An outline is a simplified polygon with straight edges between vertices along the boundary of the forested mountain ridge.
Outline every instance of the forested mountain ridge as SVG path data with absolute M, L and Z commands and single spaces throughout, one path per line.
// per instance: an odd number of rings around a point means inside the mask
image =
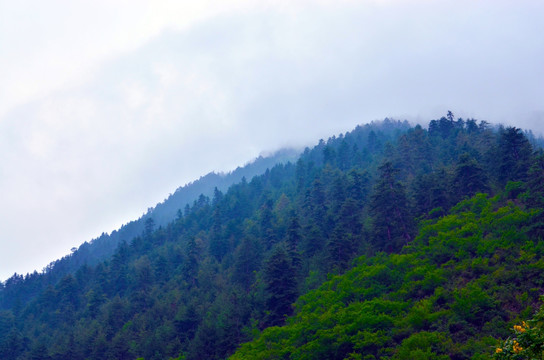
M 234 353 L 241 343 L 256 339 L 241 348 L 234 358 L 305 358 L 358 359 L 387 358 L 456 359 L 489 357 L 492 339 L 503 335 L 510 321 L 535 309 L 541 291 L 544 159 L 520 129 L 497 127 L 470 119 L 454 119 L 450 112 L 447 117 L 431 121 L 428 128 L 390 120 L 368 124 L 305 150 L 296 163 L 281 164 L 248 181 L 244 179 L 224 192 L 216 191 L 211 199 L 203 196 L 168 226 L 146 232 L 129 243 L 122 241 L 110 260 L 83 267 L 47 288 L 28 304 L 22 305 L 25 288 L 16 283 L 5 283 L 0 294 L 8 309 L 0 313 L 0 358 L 11 359 L 45 358 L 56 359 L 169 359 L 223 359 Z
M 201 196 L 210 197 L 214 195 L 214 190 L 225 191 L 233 184 L 237 183 L 245 177 L 250 179 L 254 176 L 262 174 L 268 169 L 278 164 L 296 160 L 300 154 L 299 150 L 285 148 L 267 156 L 260 156 L 247 164 L 227 173 L 209 173 L 195 181 L 178 188 L 163 201 L 150 208 L 139 219 L 132 221 L 113 231 L 109 234 L 104 234 L 88 243 L 84 243 L 75 253 L 71 254 L 70 259 L 74 264 L 70 264 L 71 271 L 77 270 L 81 265 L 86 264 L 90 265 L 107 258 L 113 254 L 120 242 L 125 241 L 129 242 L 134 238 L 153 228 L 165 226 L 182 215 L 183 211 L 197 200 Z M 63 267 L 58 263 L 52 263 L 50 267 Z
M 67 256 L 52 262 L 39 274 L 35 272 L 31 274 L 14 274 L 5 284 L 15 283 L 32 288 L 33 293 L 27 292 L 21 301 L 25 302 L 48 285 L 55 285 L 61 278 L 70 273 L 75 273 L 82 265 L 94 265 L 111 257 L 119 245 L 123 241 L 129 242 L 134 238 L 141 235 L 152 228 L 164 226 L 175 220 L 186 207 L 198 200 L 199 196 L 212 196 L 215 189 L 226 191 L 229 186 L 240 181 L 244 178 L 251 178 L 262 173 L 277 164 L 296 160 L 301 151 L 287 148 L 278 151 L 268 156 L 260 156 L 247 164 L 227 173 L 219 173 L 211 172 L 195 181 L 178 188 L 162 202 L 151 208 L 138 219 L 130 222 L 113 231 L 109 234 L 105 233 L 89 242 L 84 243 Z M 6 304 L 0 302 L 0 309 L 6 308 Z

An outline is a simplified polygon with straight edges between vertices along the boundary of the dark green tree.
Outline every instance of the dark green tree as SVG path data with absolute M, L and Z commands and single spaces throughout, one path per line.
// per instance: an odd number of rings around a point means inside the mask
M 445 169 L 441 169 L 431 173 L 418 175 L 412 185 L 412 195 L 414 199 L 416 212 L 419 214 L 428 214 L 424 216 L 444 215 L 444 211 L 448 209 L 450 205 L 450 174 Z M 439 208 L 443 209 L 438 211 L 438 213 L 429 214 L 431 210 Z
M 20 331 L 15 328 L 12 328 L 11 331 L 5 333 L 1 336 L 3 340 L 0 344 L 0 355 L 2 359 L 11 360 L 15 360 L 27 349 L 25 345 L 28 340 L 23 337 Z
M 271 248 L 277 241 L 276 236 L 274 229 L 274 223 L 275 219 L 274 215 L 272 211 L 273 204 L 271 200 L 267 199 L 262 206 L 260 210 L 260 235 L 266 244 L 267 248 Z
M 37 341 L 39 342 L 34 343 L 31 349 L 29 359 L 34 360 L 50 360 L 51 358 L 48 353 L 48 350 L 46 345 L 41 341 Z
M 104 294 L 98 289 L 91 289 L 87 294 L 86 296 L 87 300 L 87 308 L 89 316 L 92 318 L 96 317 L 99 313 L 100 307 L 106 300 L 106 298 Z
M 328 255 L 330 266 L 333 271 L 342 271 L 347 269 L 348 265 L 354 254 L 354 245 L 353 236 L 337 225 L 332 233 L 327 244 Z
M 155 229 L 155 222 L 153 218 L 152 217 L 148 217 L 145 222 L 145 234 L 146 236 L 150 236 Z
M 389 251 L 396 251 L 412 240 L 414 231 L 413 219 L 410 212 L 404 186 L 397 180 L 398 170 L 394 168 L 391 162 L 387 161 L 378 168 L 379 178 L 375 186 L 370 205 L 370 210 L 373 222 L 373 236 L 375 246 L 379 249 Z
M 541 153 L 536 156 L 530 169 L 528 173 L 527 186 L 529 190 L 528 198 L 528 202 L 531 206 L 544 208 L 544 153 Z
M 533 162 L 532 155 L 533 150 L 531 145 L 521 129 L 514 127 L 509 127 L 501 131 L 499 141 L 499 157 L 498 176 L 499 180 L 504 187 L 507 181 L 526 181 L 528 171 Z
M 474 158 L 467 153 L 465 153 L 460 156 L 455 169 L 455 174 L 453 180 L 452 188 L 455 195 L 455 202 L 462 200 L 463 198 L 470 197 L 479 192 L 485 192 L 489 190 L 487 177 L 483 169 Z
M 449 121 L 452 122 L 454 121 L 454 115 L 451 110 L 448 110 L 447 115 L 448 116 L 446 116 Z
M 321 229 L 313 219 L 310 219 L 308 223 L 304 228 L 304 236 L 302 240 L 301 249 L 305 257 L 309 257 L 313 256 L 317 254 L 325 247 L 326 239 Z
M 368 172 L 356 168 L 349 171 L 347 175 L 348 179 L 347 196 L 353 199 L 357 202 L 358 206 L 363 207 L 367 199 L 369 184 L 369 179 Z
M 135 358 L 131 353 L 129 345 L 129 337 L 126 331 L 121 331 L 115 335 L 111 342 L 111 346 L 109 349 L 110 358 L 118 360 L 127 360 Z
M 287 231 L 286 244 L 287 242 L 287 249 L 293 265 L 296 269 L 300 268 L 302 261 L 299 250 L 299 245 L 301 241 L 302 237 L 300 232 L 301 228 L 298 217 L 296 213 L 292 213 L 289 220 L 289 225 Z
M 336 226 L 329 239 L 327 246 L 330 262 L 333 269 L 343 270 L 347 269 L 349 263 L 357 253 L 361 238 L 362 228 L 361 215 L 361 209 L 353 198 L 348 198 L 343 203 L 339 212 Z
M 466 129 L 468 133 L 475 133 L 479 131 L 477 123 L 475 119 L 467 119 L 466 122 Z
M 343 139 L 338 149 L 337 164 L 338 168 L 343 171 L 345 171 L 349 169 L 351 164 L 353 160 L 353 154 L 352 150 L 349 146 L 345 139 Z
M 220 359 L 219 348 L 220 348 L 219 339 L 219 330 L 217 325 L 211 316 L 200 323 L 190 346 L 190 350 L 187 358 L 192 360 L 205 359 Z
M 379 138 L 374 130 L 372 130 L 368 133 L 367 138 L 367 146 L 369 153 L 373 154 L 377 152 L 382 149 L 383 145 Z
M 228 240 L 224 237 L 222 229 L 222 216 L 220 207 L 217 204 L 213 212 L 212 226 L 210 236 L 209 252 L 219 263 L 228 251 Z
M 544 239 L 544 153 L 541 152 L 535 159 L 528 173 L 527 186 L 528 190 L 525 194 L 525 198 L 528 205 L 540 210 L 540 211 L 533 221 L 530 232 L 533 237 L 539 239 Z
M 285 317 L 291 315 L 293 311 L 292 305 L 295 301 L 297 296 L 297 284 L 294 276 L 295 270 L 287 253 L 282 246 L 276 246 L 266 263 L 264 269 L 264 278 L 268 295 L 266 303 L 268 314 L 266 321 L 268 326 L 274 326 L 283 324 Z
M 199 265 L 199 261 L 200 257 L 198 245 L 197 245 L 194 237 L 191 237 L 186 245 L 185 252 L 184 261 L 182 266 L 182 270 L 184 278 L 189 284 L 193 285 L 197 285 L 197 278 Z
M 327 234 L 328 230 L 327 225 L 327 218 L 328 206 L 326 202 L 326 197 L 323 185 L 320 179 L 315 179 L 313 184 L 309 198 L 310 202 L 309 210 L 309 214 L 313 223 L 318 226 L 323 234 Z
M 177 331 L 177 336 L 185 343 L 192 339 L 197 329 L 201 319 L 197 312 L 197 306 L 191 302 L 187 306 L 183 306 L 179 308 L 175 316 L 174 321 L 175 330 Z
M 260 257 L 261 249 L 257 240 L 250 236 L 245 236 L 236 250 L 234 266 L 234 280 L 239 284 L 247 291 L 249 290 L 255 279 L 255 272 L 260 269 L 261 261 L 261 255 Z

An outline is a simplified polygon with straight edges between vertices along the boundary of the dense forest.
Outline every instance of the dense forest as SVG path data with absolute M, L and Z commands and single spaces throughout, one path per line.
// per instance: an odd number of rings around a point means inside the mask
M 136 237 L 120 241 L 112 255 L 94 263 L 85 263 L 52 282 L 47 273 L 10 277 L 0 288 L 0 358 L 7 359 L 357 359 L 488 359 L 493 358 L 500 340 L 509 337 L 513 326 L 534 315 L 544 291 L 544 157 L 541 140 L 515 127 L 494 126 L 474 119 L 455 119 L 450 111 L 447 116 L 430 122 L 427 128 L 389 119 L 361 126 L 305 150 L 296 161 L 275 165 L 254 178 L 243 178 L 223 192 L 217 187 L 211 196 L 200 195 L 190 206 L 182 208 L 172 222 L 160 225 L 150 216 Z
M 18 283 L 20 287 L 28 287 L 24 301 L 28 300 L 33 295 L 43 290 L 49 285 L 53 285 L 69 273 L 74 273 L 83 265 L 94 265 L 111 257 L 121 242 L 127 242 L 140 235 L 151 226 L 165 226 L 176 219 L 182 216 L 183 209 L 187 208 L 201 195 L 212 196 L 215 189 L 225 191 L 233 184 L 247 178 L 262 174 L 267 169 L 277 164 L 284 163 L 295 160 L 301 152 L 297 150 L 288 148 L 278 151 L 266 157 L 260 156 L 244 166 L 227 173 L 209 173 L 195 181 L 178 188 L 163 201 L 154 207 L 150 208 L 139 218 L 123 225 L 118 229 L 108 233 L 103 232 L 100 236 L 73 249 L 70 255 L 54 261 L 44 268 L 41 274 L 36 271 L 25 276 L 15 273 L 9 281 L 13 283 Z

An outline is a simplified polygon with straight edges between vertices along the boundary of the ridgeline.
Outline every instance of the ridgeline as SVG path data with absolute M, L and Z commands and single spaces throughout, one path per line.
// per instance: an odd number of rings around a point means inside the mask
M 179 212 L 173 221 L 155 226 L 150 220 L 139 235 L 119 241 L 112 256 L 81 264 L 54 281 L 45 274 L 10 277 L 0 289 L 0 359 L 17 359 L 269 359 L 491 359 L 499 339 L 508 337 L 513 324 L 531 316 L 539 306 L 539 297 L 543 294 L 544 158 L 541 139 L 514 127 L 492 126 L 484 121 L 456 119 L 449 112 L 447 117 L 431 121 L 427 128 L 389 119 L 364 125 L 305 150 L 295 162 L 280 163 L 251 178 L 244 178 L 223 191 L 217 189 L 209 196 L 203 195 Z

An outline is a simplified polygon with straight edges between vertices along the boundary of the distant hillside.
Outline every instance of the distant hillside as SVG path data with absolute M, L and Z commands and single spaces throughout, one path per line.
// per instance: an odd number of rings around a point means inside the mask
M 360 126 L 306 149 L 295 162 L 279 163 L 250 180 L 246 177 L 210 197 L 200 196 L 162 228 L 145 219 L 143 232 L 128 241 L 121 241 L 111 257 L 92 265 L 84 265 L 51 284 L 49 273 L 11 277 L 0 288 L 0 359 L 172 359 L 187 360 L 235 358 L 244 359 L 433 359 L 490 359 L 497 338 L 505 336 L 519 316 L 525 318 L 537 307 L 544 290 L 544 155 L 520 128 L 496 126 L 472 119 L 455 119 L 450 111 L 446 117 L 430 121 L 427 128 L 389 119 Z
M 164 201 L 151 208 L 141 217 L 122 226 L 119 230 L 115 230 L 109 234 L 104 233 L 89 243 L 85 243 L 70 257 L 75 266 L 74 270 L 86 263 L 90 265 L 111 256 L 121 241 L 131 241 L 134 237 L 142 235 L 146 230 L 146 226 L 154 229 L 166 225 L 182 215 L 185 210 L 196 202 L 200 196 L 212 197 L 215 189 L 225 191 L 233 184 L 240 182 L 244 178 L 249 180 L 278 164 L 296 161 L 301 151 L 293 149 L 283 149 L 265 157 L 261 156 L 245 165 L 227 173 L 218 173 L 212 172 L 184 186 L 180 187 Z M 61 266 L 57 262 L 53 266 Z
M 225 174 L 212 172 L 191 183 L 179 188 L 165 200 L 149 210 L 147 214 L 143 215 L 139 222 L 152 218 L 156 226 L 164 226 L 171 222 L 179 215 L 177 211 L 183 211 L 202 195 L 210 198 L 213 196 L 215 188 L 223 192 L 227 190 L 232 184 L 240 182 L 244 177 L 249 181 L 255 176 L 263 174 L 266 170 L 271 168 L 278 164 L 283 164 L 296 161 L 301 151 L 293 149 L 283 149 L 265 157 L 261 156 L 245 165 Z M 140 225 L 138 236 L 144 230 L 144 226 Z
M 48 265 L 43 274 L 27 274 L 27 286 L 33 287 L 33 293 L 38 293 L 41 288 L 29 284 L 35 279 L 40 278 L 40 284 L 54 284 L 68 273 L 73 273 L 84 265 L 93 265 L 109 258 L 123 241 L 129 242 L 134 238 L 143 234 L 146 229 L 146 222 L 152 219 L 153 228 L 163 226 L 175 220 L 185 208 L 192 205 L 200 196 L 209 197 L 213 196 L 214 190 L 225 191 L 231 185 L 239 182 L 244 178 L 249 179 L 264 172 L 275 165 L 295 161 L 298 157 L 301 151 L 293 149 L 282 149 L 268 156 L 260 156 L 247 164 L 227 173 L 210 173 L 193 182 L 179 188 L 165 200 L 149 210 L 138 219 L 123 225 L 120 229 L 112 231 L 110 234 L 104 233 L 99 237 L 83 244 L 70 255 L 52 262 Z M 16 274 L 11 280 L 25 278 L 20 274 Z M 30 300 L 29 296 L 24 301 Z

